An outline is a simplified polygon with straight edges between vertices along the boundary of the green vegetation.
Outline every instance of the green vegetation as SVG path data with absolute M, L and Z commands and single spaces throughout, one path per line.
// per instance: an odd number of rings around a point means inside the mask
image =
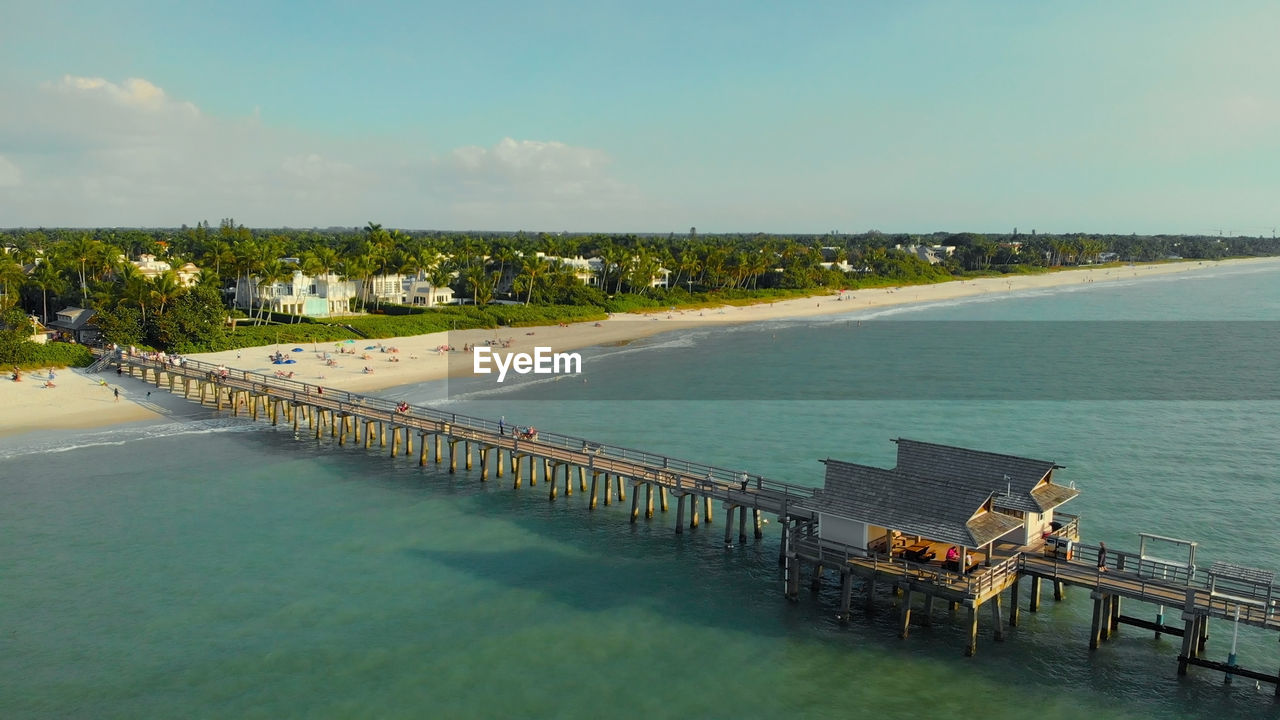
M 331 342 L 360 337 L 383 338 L 456 329 L 510 327 L 599 320 L 613 313 L 767 302 L 837 290 L 933 283 L 959 278 L 1043 272 L 1086 265 L 1280 254 L 1280 240 L 1258 237 L 1064 235 L 945 233 L 894 235 L 877 232 L 799 236 L 674 234 L 666 235 L 599 235 L 410 233 L 371 222 L 362 227 L 325 230 L 251 230 L 227 218 L 215 230 L 206 222 L 176 230 L 0 230 L 0 310 L 15 308 L 46 320 L 68 304 L 93 309 L 104 340 L 183 353 L 282 343 Z M 265 291 L 300 271 L 311 277 L 340 278 L 354 283 L 353 304 L 364 313 L 319 320 L 273 311 Z M 386 304 L 379 288 L 403 276 L 414 276 L 437 287 L 449 286 L 468 305 L 425 308 Z M 143 273 L 129 261 L 146 253 L 176 268 L 189 261 L 201 268 L 198 282 L 188 288 L 176 271 Z M 30 352 L 24 340 L 0 340 L 0 361 Z M 238 292 L 255 296 L 233 308 Z M 6 314 L 0 332 L 18 322 Z

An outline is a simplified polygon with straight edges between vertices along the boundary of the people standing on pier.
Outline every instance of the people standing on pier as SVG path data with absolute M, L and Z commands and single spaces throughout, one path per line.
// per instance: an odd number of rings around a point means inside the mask
M 1106 565 L 1107 557 L 1107 549 L 1104 542 L 1099 542 L 1099 546 L 1097 558 L 1097 568 L 1099 573 L 1103 573 L 1107 571 Z
M 505 426 L 504 422 L 505 416 L 501 416 L 498 422 L 498 427 L 500 436 L 505 435 Z

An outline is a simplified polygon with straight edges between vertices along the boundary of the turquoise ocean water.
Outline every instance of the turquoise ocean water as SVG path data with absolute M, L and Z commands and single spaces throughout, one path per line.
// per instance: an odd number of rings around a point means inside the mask
M 694 717 L 1275 718 L 1273 690 L 1201 670 L 1176 678 L 1177 640 L 1128 627 L 1094 653 L 1086 648 L 1091 603 L 1081 590 L 1029 614 L 997 644 L 983 615 L 977 658 L 963 658 L 963 628 L 944 613 L 900 641 L 888 596 L 841 626 L 834 586 L 782 599 L 775 524 L 761 541 L 725 549 L 721 524 L 674 536 L 674 512 L 630 525 L 625 504 L 588 512 L 583 494 L 548 502 L 544 484 L 513 492 L 509 477 L 481 484 L 477 472 L 448 475 L 417 463 L 210 413 L 207 417 L 76 432 L 23 435 L 0 443 L 0 717 L 450 717 Z M 1016 376 L 1027 359 L 1011 351 L 1000 366 L 978 352 L 908 354 L 869 332 L 880 322 L 1017 322 L 1030 342 L 1056 335 L 1057 321 L 1256 321 L 1249 330 L 1280 351 L 1280 265 L 1117 282 L 807 321 L 680 332 L 586 353 L 584 379 L 516 384 L 499 392 L 454 383 L 446 404 L 468 412 L 818 485 L 825 456 L 890 466 L 899 435 L 1055 460 L 1083 494 L 1064 509 L 1081 515 L 1085 539 L 1136 550 L 1138 531 L 1197 540 L 1202 565 L 1215 557 L 1280 570 L 1280 539 L 1273 516 L 1280 503 L 1280 404 L 1269 365 L 1247 378 L 1223 356 L 1185 359 L 1156 399 L 1062 400 L 1060 392 L 952 393 L 936 400 L 925 378 Z M 1241 630 L 1240 664 L 1270 671 L 1280 668 L 1280 637 Z M 1124 356 L 1114 368 L 1090 368 L 1125 388 L 1127 373 L 1163 375 Z M 1225 660 L 1232 630 L 1221 622 L 1212 627 L 1208 656 Z M 435 384 L 392 389 L 384 394 L 417 402 L 441 397 Z M 839 360 L 866 357 L 868 343 L 891 362 Z M 1075 354 L 1066 346 L 1054 357 L 1068 368 Z M 1129 603 L 1124 612 L 1154 615 L 1155 609 Z M 1222 385 L 1230 400 L 1203 400 Z M 857 388 L 900 388 L 869 395 Z M 1071 383 L 1091 382 L 1064 370 Z

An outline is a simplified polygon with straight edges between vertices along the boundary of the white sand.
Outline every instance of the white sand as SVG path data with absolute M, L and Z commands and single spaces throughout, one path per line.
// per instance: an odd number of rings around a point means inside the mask
M 818 316 L 876 308 L 1092 282 L 1106 282 L 1216 268 L 1247 263 L 1280 263 L 1278 257 L 1207 262 L 1189 262 L 1076 270 L 1034 275 L 1001 277 L 898 288 L 848 291 L 840 302 L 834 294 L 741 307 L 729 306 L 703 310 L 616 315 L 600 323 L 578 323 L 563 327 L 512 328 L 465 330 L 380 340 L 359 340 L 341 345 L 357 354 L 337 354 L 333 343 L 280 346 L 298 362 L 290 365 L 272 365 L 267 356 L 276 349 L 271 346 L 193 355 L 192 359 L 270 374 L 292 370 L 294 380 L 357 391 L 366 391 L 439 379 L 471 369 L 472 355 L 461 352 L 438 354 L 435 349 L 443 344 L 461 345 L 511 339 L 513 352 L 532 352 L 535 345 L 563 352 L 589 346 L 616 344 L 679 328 Z M 78 428 L 141 420 L 181 412 L 182 400 L 158 391 L 152 399 L 146 399 L 147 384 L 108 372 L 94 377 L 66 370 L 58 371 L 55 389 L 41 388 L 44 372 L 29 374 L 18 384 L 0 378 L 0 436 L 47 428 Z M 100 379 L 123 389 L 118 403 L 109 389 L 98 385 Z M 338 362 L 338 367 L 325 366 L 324 351 Z M 378 346 L 398 349 L 396 353 L 378 351 Z M 304 347 L 304 352 L 292 353 L 292 347 Z

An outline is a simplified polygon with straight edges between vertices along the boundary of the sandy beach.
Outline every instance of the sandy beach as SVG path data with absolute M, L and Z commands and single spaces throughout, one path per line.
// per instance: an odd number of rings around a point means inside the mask
M 509 342 L 508 351 L 532 353 L 537 346 L 563 352 L 591 346 L 622 343 L 663 332 L 686 328 L 821 316 L 907 304 L 934 302 L 975 296 L 1202 271 L 1241 264 L 1280 263 L 1280 257 L 1083 269 L 1035 275 L 995 277 L 898 288 L 864 289 L 811 297 L 747 306 L 726 306 L 701 310 L 617 315 L 598 323 L 579 323 L 563 326 L 462 330 L 407 337 L 279 348 L 295 362 L 277 366 L 267 357 L 277 349 L 271 346 L 193 355 L 194 359 L 267 374 L 292 373 L 293 380 L 356 391 L 368 391 L 433 380 L 471 371 L 473 356 L 460 350 L 465 345 Z M 146 384 L 111 372 L 94 375 L 68 369 L 56 371 L 55 388 L 42 387 L 47 370 L 25 374 L 22 382 L 0 381 L 0 437 L 43 429 L 74 429 L 181 415 L 190 404 Z M 457 352 L 440 352 L 440 346 L 456 346 Z M 118 403 L 113 391 L 121 388 Z

